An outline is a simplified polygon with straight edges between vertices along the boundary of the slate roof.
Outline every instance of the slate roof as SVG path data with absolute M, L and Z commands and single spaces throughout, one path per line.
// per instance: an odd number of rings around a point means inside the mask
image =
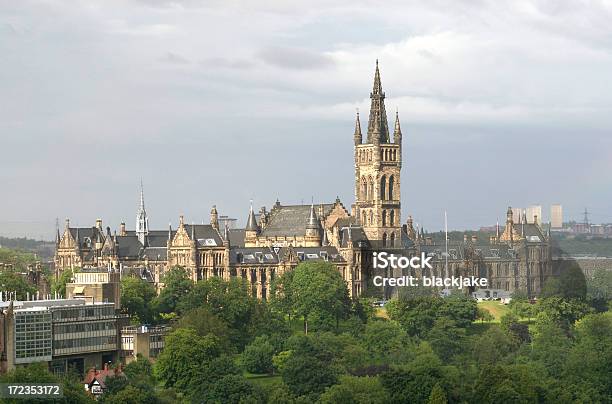
M 245 229 L 229 229 L 229 233 L 230 243 L 231 246 L 242 247 L 244 247 L 245 233 Z
M 306 228 L 309 218 L 311 205 L 274 205 L 270 212 L 267 224 L 260 235 L 269 237 L 284 236 L 290 237 L 295 236 L 303 236 L 306 232 Z M 333 202 L 332 204 L 323 204 L 323 215 L 326 216 L 330 213 L 334 206 Z M 318 215 L 319 204 L 317 204 L 314 208 Z
M 223 246 L 223 241 L 218 231 L 213 228 L 211 224 L 195 224 L 193 225 L 184 225 L 185 229 L 190 238 L 192 235 L 192 230 L 194 231 L 195 237 L 199 246 L 210 246 L 208 247 Z M 167 231 L 166 236 L 167 238 Z

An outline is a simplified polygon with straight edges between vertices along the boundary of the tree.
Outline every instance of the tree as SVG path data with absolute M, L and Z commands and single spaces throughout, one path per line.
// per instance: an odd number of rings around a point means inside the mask
M 272 281 L 271 288 L 271 307 L 275 310 L 286 315 L 287 315 L 289 323 L 291 323 L 291 318 L 295 313 L 295 309 L 293 297 L 293 292 L 291 287 L 295 271 L 287 271 Z
M 227 352 L 233 349 L 229 339 L 231 334 L 231 331 L 226 322 L 211 312 L 211 310 L 207 307 L 199 307 L 189 311 L 181 317 L 177 324 L 177 328 L 191 328 L 200 336 L 212 335 L 217 337 L 222 351 Z
M 122 312 L 130 315 L 133 321 L 139 324 L 150 324 L 153 320 L 153 315 L 151 303 L 156 296 L 156 291 L 153 285 L 140 278 L 134 277 L 126 277 L 121 280 L 121 304 Z
M 257 388 L 251 384 L 241 375 L 225 375 L 213 384 L 211 384 L 203 391 L 199 391 L 193 395 L 195 403 L 202 401 L 208 403 L 214 403 L 227 404 L 242 403 L 246 402 L 263 403 L 264 399 L 263 393 Z
M 317 261 L 315 262 L 305 262 L 301 263 L 295 268 L 293 278 L 291 285 L 293 304 L 297 314 L 303 316 L 305 333 L 308 333 L 308 322 L 310 316 L 321 318 L 328 316 L 336 320 L 336 324 L 338 324 L 339 319 L 348 313 L 350 305 L 347 286 L 337 268 L 331 263 L 323 261 Z
M 492 315 L 490 311 L 482 307 L 478 307 L 477 312 L 477 319 L 481 320 L 481 322 L 489 322 L 494 320 L 494 316 Z
M 557 278 L 550 278 L 546 281 L 542 290 L 541 297 L 545 298 L 552 297 L 558 297 L 568 299 L 577 299 L 581 300 L 586 297 L 587 287 L 586 280 L 582 271 L 578 264 L 572 261 L 569 265 L 563 266 L 560 270 L 561 275 Z
M 555 296 L 551 297 L 543 298 L 538 301 L 537 308 L 540 313 L 544 312 L 554 321 L 556 322 L 567 330 L 579 319 L 585 315 L 593 311 L 584 301 L 576 299 L 567 299 Z
M 517 343 L 509 334 L 505 332 L 497 325 L 492 325 L 489 329 L 476 339 L 472 345 L 472 354 L 478 364 L 483 365 L 494 364 L 500 361 L 506 356 L 517 348 Z
M 166 387 L 175 387 L 180 390 L 186 391 L 194 385 L 199 382 L 204 369 L 213 359 L 218 357 L 220 353 L 216 337 L 209 335 L 200 338 L 193 329 L 186 329 L 178 329 L 168 334 L 165 340 L 165 346 L 158 359 L 154 368 L 156 374 Z
M 612 301 L 612 271 L 604 269 L 598 269 L 593 272 L 592 277 L 587 280 L 587 295 L 593 303 L 593 305 L 601 311 L 605 311 L 610 309 L 608 302 Z
M 381 384 L 379 379 L 374 377 L 364 377 L 342 376 L 337 384 L 330 387 L 320 396 L 319 403 L 326 404 L 345 403 L 382 404 L 390 402 L 390 398 L 388 394 Z
M 424 336 L 433 325 L 443 302 L 441 298 L 432 296 L 418 296 L 408 298 L 392 299 L 386 306 L 390 318 L 398 322 L 403 329 L 411 336 Z
M 458 327 L 465 328 L 470 326 L 477 316 L 478 308 L 476 300 L 462 293 L 455 293 L 443 299 L 443 303 L 438 312 L 438 316 L 443 316 L 453 320 Z
M 368 351 L 372 357 L 379 360 L 384 359 L 392 361 L 396 358 L 401 357 L 406 346 L 409 341 L 408 337 L 405 331 L 394 322 L 390 321 L 375 320 L 367 323 L 365 331 L 361 337 L 362 344 Z
M 283 380 L 289 388 L 291 392 L 298 396 L 314 394 L 317 395 L 323 392 L 325 388 L 337 383 L 337 371 L 313 356 L 293 353 L 288 357 L 283 366 L 282 375 Z
M 259 336 L 251 344 L 247 346 L 242 354 L 242 362 L 246 370 L 251 373 L 272 373 L 273 369 L 273 364 L 272 359 L 274 355 L 274 348 L 269 341 L 268 337 L 264 336 Z
M 180 266 L 176 266 L 165 272 L 163 279 L 164 287 L 154 301 L 154 305 L 157 312 L 168 315 L 176 312 L 178 303 L 180 299 L 191 291 L 194 285 L 188 270 Z
M 3 375 L 0 376 L 0 383 L 8 383 L 12 384 L 19 383 L 46 384 L 44 383 L 57 383 L 62 384 L 63 390 L 63 397 L 52 401 L 56 403 L 77 404 L 92 404 L 96 402 L 84 390 L 80 380 L 77 380 L 70 375 L 65 375 L 61 378 L 49 372 L 48 367 L 46 363 L 35 363 L 23 366 L 19 366 Z M 3 398 L 1 403 L 12 404 L 19 404 L 24 402 L 24 399 L 11 399 Z
M 445 391 L 444 390 L 441 386 L 440 383 L 436 383 L 432 390 L 428 400 L 427 403 L 430 404 L 445 404 L 448 402 Z
M 431 345 L 438 357 L 444 361 L 450 361 L 451 358 L 461 350 L 463 340 L 465 337 L 465 329 L 457 327 L 455 320 L 445 317 L 440 317 L 435 322 L 432 328 L 427 335 L 427 340 Z
M 36 293 L 36 288 L 28 283 L 25 278 L 18 273 L 13 270 L 5 270 L 0 273 L 0 290 L 7 292 L 16 292 L 16 296 L 18 300 L 26 300 L 27 296 Z
M 51 288 L 53 292 L 61 296 L 66 297 L 66 284 L 71 282 L 75 272 L 80 272 L 80 268 L 64 268 L 61 272 L 59 276 L 55 279 L 52 282 Z
M 571 342 L 566 333 L 566 332 L 552 316 L 545 312 L 538 314 L 535 322 L 531 345 L 531 354 L 533 359 L 544 364 L 550 374 L 556 377 L 560 376 L 571 346 Z

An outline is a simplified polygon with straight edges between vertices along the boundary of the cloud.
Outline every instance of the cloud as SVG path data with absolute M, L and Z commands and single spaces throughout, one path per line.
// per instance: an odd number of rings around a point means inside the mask
M 270 47 L 264 49 L 259 52 L 259 57 L 265 62 L 271 65 L 283 68 L 302 70 L 321 69 L 328 68 L 334 65 L 333 59 L 328 55 L 319 53 L 306 49 L 283 47 Z

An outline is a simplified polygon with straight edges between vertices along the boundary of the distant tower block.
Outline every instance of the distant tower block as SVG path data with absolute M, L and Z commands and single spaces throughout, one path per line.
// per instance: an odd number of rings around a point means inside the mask
M 551 205 L 551 227 L 554 228 L 562 228 L 563 224 L 563 216 L 562 205 L 558 204 L 554 204 L 556 205 Z
M 526 216 L 527 214 L 527 223 L 534 223 L 539 225 L 541 224 L 542 216 L 542 206 L 540 205 L 532 205 L 527 208 Z M 537 218 L 537 223 L 535 223 L 536 221 L 536 216 Z
M 512 219 L 514 223 L 519 223 L 521 220 L 523 209 L 521 208 L 513 207 L 515 208 L 511 208 L 512 215 Z

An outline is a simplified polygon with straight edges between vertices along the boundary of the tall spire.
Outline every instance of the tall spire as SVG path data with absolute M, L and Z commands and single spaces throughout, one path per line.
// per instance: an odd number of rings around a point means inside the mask
M 56 245 L 59 245 L 61 237 L 60 235 L 59 224 L 59 220 L 60 219 L 56 218 Z
M 356 119 L 354 137 L 355 144 L 357 145 L 362 143 L 362 136 L 360 120 L 359 111 L 357 108 Z
M 499 242 L 500 236 L 500 230 L 499 221 L 497 221 L 496 226 L 496 238 Z
M 141 179 L 140 197 L 140 201 L 139 208 L 137 213 L 136 222 L 136 233 L 140 242 L 144 246 L 146 243 L 146 239 L 148 235 L 148 231 L 149 227 L 147 214 L 145 209 L 144 194 L 144 189 L 143 184 Z
M 371 103 L 368 127 L 367 142 L 371 144 L 376 142 L 381 143 L 389 143 L 389 132 L 384 100 L 386 94 L 382 91 L 382 87 L 377 59 L 374 81 L 373 90 L 370 95 Z

